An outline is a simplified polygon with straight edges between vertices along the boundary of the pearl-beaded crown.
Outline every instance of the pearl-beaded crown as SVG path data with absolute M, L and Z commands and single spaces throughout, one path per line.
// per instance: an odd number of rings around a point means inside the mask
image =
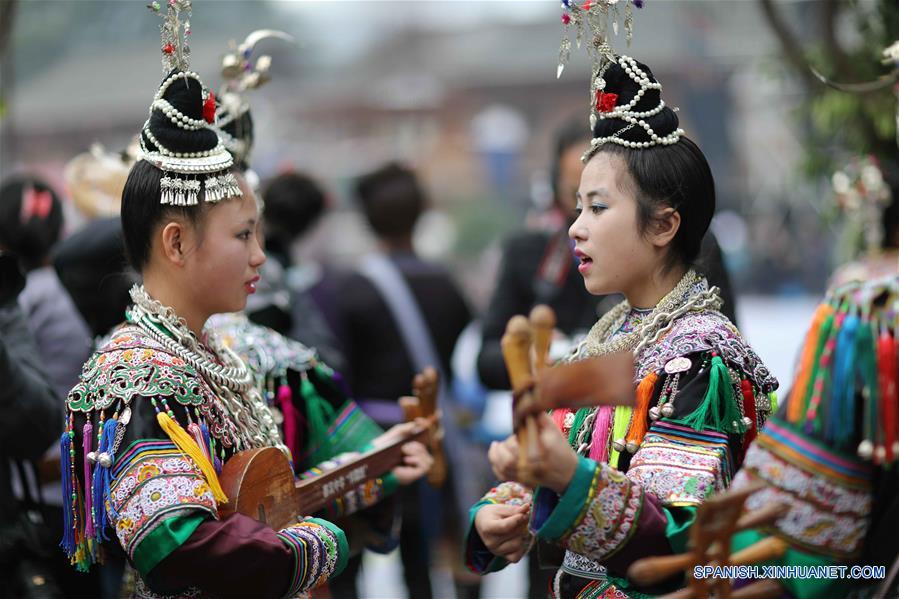
M 591 86 L 591 98 L 592 106 L 590 121 L 594 136 L 585 158 L 593 155 L 602 144 L 611 143 L 634 149 L 642 149 L 660 145 L 676 144 L 685 131 L 677 126 L 677 119 L 673 114 L 667 125 L 668 131 L 656 131 L 651 124 L 652 120 L 666 110 L 666 105 L 661 96 L 661 84 L 655 80 L 648 68 L 630 57 L 621 55 L 605 64 L 595 77 Z M 629 101 L 623 101 L 627 87 L 632 87 L 635 83 L 637 88 Z M 620 127 L 609 132 L 609 126 L 602 126 L 602 121 L 620 122 Z M 609 85 L 609 79 L 615 79 L 616 90 Z M 605 134 L 597 135 L 600 130 Z
M 213 127 L 215 120 L 215 96 L 205 88 L 198 74 L 188 69 L 189 47 L 186 39 L 191 33 L 189 21 L 180 22 L 182 12 L 190 17 L 191 4 L 189 0 L 169 0 L 167 13 L 161 13 L 159 3 L 153 2 L 149 9 L 163 17 L 161 47 L 163 67 L 168 69 L 167 74 L 155 95 L 149 109 L 149 116 L 142 128 L 140 138 L 141 158 L 166 173 L 161 180 L 161 203 L 178 206 L 197 206 L 202 189 L 205 202 L 214 202 L 243 195 L 231 170 L 233 159 Z

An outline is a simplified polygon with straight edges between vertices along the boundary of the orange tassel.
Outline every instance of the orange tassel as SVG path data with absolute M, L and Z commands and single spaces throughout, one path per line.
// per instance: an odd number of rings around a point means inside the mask
M 638 385 L 636 391 L 636 404 L 632 416 L 626 439 L 628 451 L 635 452 L 642 442 L 648 429 L 649 421 L 649 409 L 653 394 L 655 388 L 658 380 L 658 376 L 655 372 L 651 372 Z
M 741 390 L 743 398 L 743 405 L 744 417 L 749 419 L 751 423 L 747 428 L 744 434 L 741 461 L 751 442 L 756 438 L 758 425 L 757 412 L 754 393 L 750 380 L 744 379 L 741 382 Z
M 797 376 L 790 394 L 787 415 L 788 422 L 799 423 L 803 417 L 804 400 L 811 382 L 811 376 L 814 369 L 814 362 L 821 326 L 824 321 L 835 309 L 829 304 L 823 303 L 816 309 L 803 349 Z

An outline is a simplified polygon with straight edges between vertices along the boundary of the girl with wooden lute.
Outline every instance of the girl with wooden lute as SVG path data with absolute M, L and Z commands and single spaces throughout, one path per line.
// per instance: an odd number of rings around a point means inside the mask
M 171 0 L 164 10 L 155 1 L 149 7 L 163 16 L 162 57 L 166 75 L 153 100 L 150 115 L 141 132 L 142 157 L 131 170 L 123 192 L 121 215 L 124 241 L 130 262 L 142 274 L 143 284 L 134 287 L 126 321 L 86 363 L 80 381 L 68 396 L 66 422 L 61 444 L 65 525 L 62 547 L 80 570 L 103 558 L 101 544 L 115 536 L 139 576 L 134 597 L 283 597 L 301 594 L 340 571 L 349 555 L 344 531 L 327 520 L 306 517 L 275 530 L 240 513 L 219 519 L 220 508 L 229 502 L 218 479 L 224 463 L 241 450 L 276 447 L 289 456 L 272 411 L 261 396 L 252 371 L 204 325 L 211 314 L 242 311 L 258 280 L 258 269 L 265 259 L 255 232 L 259 213 L 253 192 L 233 170 L 233 158 L 210 125 L 215 119 L 215 100 L 197 74 L 188 70 L 187 23 L 192 4 L 187 0 Z M 427 454 L 416 467 L 426 471 Z
M 622 293 L 625 299 L 598 321 L 568 360 L 573 361 L 628 350 L 635 357 L 634 408 L 603 406 L 557 411 L 534 418 L 527 434 L 538 439 L 539 449 L 520 462 L 521 448 L 515 436 L 492 446 L 488 456 L 501 483 L 472 508 L 466 559 L 471 570 L 486 574 L 524 556 L 536 540 L 565 549 L 551 592 L 557 598 L 639 595 L 675 588 L 683 581 L 666 582 L 661 587 L 641 588 L 626 579 L 627 566 L 641 556 L 677 552 L 686 544 L 686 532 L 705 496 L 725 489 L 742 461 L 744 450 L 772 410 L 777 383 L 731 322 L 719 312 L 721 297 L 691 267 L 715 209 L 714 181 L 707 161 L 695 143 L 684 135 L 675 112 L 661 100 L 661 87 L 648 67 L 630 57 L 600 54 L 591 87 L 593 137 L 577 196 L 577 219 L 568 231 L 586 288 L 594 294 Z

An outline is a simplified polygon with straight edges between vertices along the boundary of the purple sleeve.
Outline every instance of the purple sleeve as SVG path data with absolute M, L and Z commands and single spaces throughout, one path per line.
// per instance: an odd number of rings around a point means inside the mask
M 650 493 L 644 493 L 642 506 L 635 524 L 635 529 L 629 540 L 616 552 L 604 561 L 604 565 L 612 572 L 618 574 L 625 574 L 632 562 L 647 556 L 657 556 L 670 555 L 672 551 L 666 532 L 667 518 L 658 498 Z
M 277 535 L 276 531 L 246 516 L 235 514 L 223 520 L 208 520 L 199 525 L 186 541 L 160 562 L 149 574 L 146 581 L 154 591 L 167 594 L 176 592 L 190 586 L 201 588 L 213 595 L 224 599 L 250 597 L 279 599 L 287 593 L 294 573 L 295 560 L 291 550 Z

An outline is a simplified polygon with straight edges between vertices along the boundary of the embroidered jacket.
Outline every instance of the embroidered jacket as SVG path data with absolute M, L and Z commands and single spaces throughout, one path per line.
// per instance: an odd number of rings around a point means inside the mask
M 533 491 L 515 482 L 503 482 L 472 507 L 466 561 L 471 570 L 484 574 L 506 565 L 487 551 L 472 524 L 479 508 L 492 502 L 532 501 L 530 528 L 535 537 L 566 549 L 555 588 L 555 596 L 589 596 L 617 589 L 632 595 L 651 589 L 632 589 L 622 577 L 630 563 L 640 557 L 683 550 L 689 525 L 703 498 L 728 486 L 749 443 L 771 412 L 777 382 L 732 324 L 717 310 L 690 311 L 675 319 L 671 328 L 658 340 L 635 355 L 636 408 L 585 408 L 576 413 L 554 412 L 553 417 L 576 449 L 583 451 L 575 475 L 562 496 L 541 487 Z M 610 339 L 632 332 L 649 312 L 631 309 Z M 705 290 L 704 280 L 683 297 Z
M 115 535 L 140 577 L 134 594 L 139 597 L 287 597 L 302 593 L 341 571 L 349 554 L 344 531 L 323 519 L 310 518 L 277 532 L 239 513 L 220 521 L 217 506 L 223 498 L 216 479 L 222 463 L 240 449 L 267 445 L 260 435 L 248 443 L 243 428 L 223 410 L 210 382 L 195 368 L 134 324 L 125 324 L 86 362 L 80 381 L 67 397 L 67 429 L 61 441 L 66 530 L 62 545 L 78 568 L 85 569 L 102 554 L 100 544 Z M 227 400 L 243 403 L 245 414 L 254 414 L 253 395 L 235 395 Z

